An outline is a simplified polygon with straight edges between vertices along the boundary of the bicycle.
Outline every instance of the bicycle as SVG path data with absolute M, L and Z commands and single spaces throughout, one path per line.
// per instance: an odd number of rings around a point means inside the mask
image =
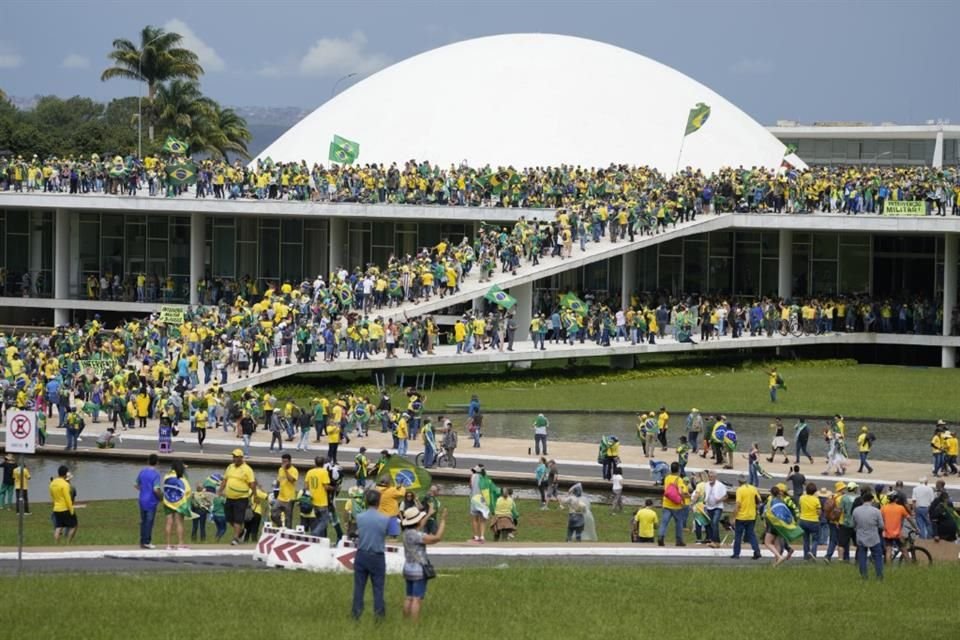
M 454 455 L 443 448 L 437 455 L 434 462 L 434 467 L 445 468 L 447 467 L 452 468 L 457 468 L 457 461 Z M 415 458 L 415 463 L 417 467 L 424 468 L 424 452 L 419 452 Z
M 799 319 L 797 311 L 792 311 L 789 316 L 789 320 L 781 320 L 779 330 L 780 334 L 784 336 L 791 334 L 795 337 L 800 337 L 804 332 L 802 324 Z
M 915 565 L 926 566 L 930 566 L 933 562 L 931 554 L 924 548 L 916 545 L 915 542 L 917 535 L 915 531 L 910 531 L 907 535 L 905 540 L 901 540 L 899 545 L 894 548 L 891 554 L 891 564 L 896 563 L 901 566 L 904 562 Z

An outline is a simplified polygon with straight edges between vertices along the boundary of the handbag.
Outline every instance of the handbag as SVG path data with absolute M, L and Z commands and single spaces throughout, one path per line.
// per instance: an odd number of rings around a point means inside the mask
M 430 580 L 436 578 L 437 574 L 435 568 L 429 560 L 421 564 L 424 580 Z
M 676 483 L 669 485 L 665 487 L 664 493 L 664 497 L 672 502 L 676 504 L 683 504 L 683 498 L 681 493 Z

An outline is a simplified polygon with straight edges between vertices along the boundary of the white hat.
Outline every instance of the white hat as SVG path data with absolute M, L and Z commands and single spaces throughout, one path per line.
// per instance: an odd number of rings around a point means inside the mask
M 418 507 L 413 506 L 403 510 L 403 518 L 400 524 L 405 527 L 412 526 L 417 524 L 424 519 L 427 515 L 426 511 L 421 511 Z

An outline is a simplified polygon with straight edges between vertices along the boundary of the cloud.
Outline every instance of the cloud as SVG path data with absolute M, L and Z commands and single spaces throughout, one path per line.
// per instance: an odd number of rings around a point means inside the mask
M 23 62 L 23 58 L 17 53 L 15 49 L 4 41 L 0 40 L 0 69 L 12 69 L 20 67 Z
M 745 57 L 730 65 L 729 70 L 732 73 L 742 75 L 767 75 L 773 72 L 775 68 L 775 63 L 770 58 L 749 58 Z
M 84 56 L 74 53 L 69 53 L 64 59 L 61 64 L 61 67 L 67 69 L 87 69 L 90 65 L 90 60 Z
M 175 18 L 168 21 L 164 26 L 165 31 L 177 33 L 182 36 L 181 46 L 192 51 L 197 54 L 199 61 L 205 72 L 223 71 L 226 67 L 226 63 L 216 51 L 199 37 L 193 31 L 186 23 L 179 19 Z
M 390 60 L 387 56 L 366 50 L 367 38 L 361 31 L 355 31 L 347 38 L 320 38 L 298 62 L 297 69 L 300 74 L 312 76 L 332 76 L 341 74 L 354 73 L 363 76 L 377 71 L 388 65 Z

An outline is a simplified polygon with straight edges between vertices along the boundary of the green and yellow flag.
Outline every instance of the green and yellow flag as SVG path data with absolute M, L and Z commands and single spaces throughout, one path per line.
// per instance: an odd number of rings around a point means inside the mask
M 188 184 L 195 184 L 197 177 L 197 170 L 196 165 L 192 162 L 186 162 L 186 163 L 170 165 L 166 167 L 166 171 L 167 181 L 171 184 L 177 186 L 182 186 Z
M 334 134 L 334 138 L 329 147 L 329 161 L 345 164 L 352 164 L 359 157 L 359 144 L 342 137 Z
M 588 311 L 587 305 L 573 293 L 569 292 L 561 298 L 561 302 L 560 303 L 563 308 L 567 308 L 580 315 L 585 315 Z
M 431 476 L 427 470 L 417 467 L 411 462 L 399 455 L 392 455 L 384 465 L 381 470 L 381 475 L 385 473 L 388 474 L 396 486 L 411 490 L 422 489 L 428 489 L 431 485 Z
M 501 289 L 498 285 L 495 285 L 485 294 L 484 298 L 489 301 L 506 310 L 508 310 L 514 306 L 518 301 Z
M 172 136 L 168 136 L 163 146 L 163 150 L 166 152 L 177 155 L 186 155 L 188 148 L 188 144 Z
M 685 136 L 698 131 L 707 121 L 711 112 L 711 108 L 706 104 L 701 102 L 691 109 L 689 113 L 685 132 Z

